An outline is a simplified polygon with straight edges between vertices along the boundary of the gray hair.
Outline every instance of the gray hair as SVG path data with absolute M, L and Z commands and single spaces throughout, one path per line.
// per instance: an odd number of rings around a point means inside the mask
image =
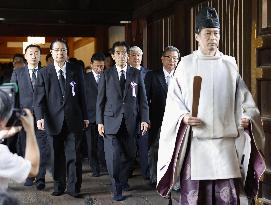
M 166 53 L 167 52 L 175 52 L 176 51 L 178 53 L 178 57 L 180 57 L 180 53 L 178 49 L 176 47 L 172 46 L 168 46 L 163 50 L 162 55 L 163 57 Z
M 129 54 L 132 52 L 137 52 L 141 54 L 142 56 L 143 54 L 143 52 L 140 47 L 136 46 L 132 46 L 129 50 Z

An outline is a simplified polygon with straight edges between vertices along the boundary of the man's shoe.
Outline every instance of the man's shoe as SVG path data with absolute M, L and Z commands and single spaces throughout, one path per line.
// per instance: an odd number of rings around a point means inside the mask
M 41 182 L 37 184 L 36 185 L 37 190 L 44 190 L 45 188 L 45 183 Z
M 27 178 L 24 184 L 24 186 L 32 186 L 33 184 L 34 178 Z
M 149 184 L 151 187 L 155 189 L 156 187 L 157 182 L 153 181 L 150 181 Z
M 77 192 L 68 192 L 68 191 L 65 193 L 75 198 L 80 198 L 80 194 Z
M 99 174 L 101 173 L 96 172 L 92 173 L 92 176 L 95 177 L 99 177 L 101 175 Z
M 64 191 L 55 191 L 50 194 L 53 196 L 58 196 L 63 195 Z
M 123 183 L 122 186 L 122 190 L 125 191 L 130 191 L 131 189 L 128 183 Z
M 125 197 L 121 194 L 113 194 L 115 195 L 111 198 L 115 201 L 121 201 L 125 200 Z
M 45 187 L 45 180 L 39 180 L 37 181 L 36 182 L 36 186 L 37 190 L 43 190 Z

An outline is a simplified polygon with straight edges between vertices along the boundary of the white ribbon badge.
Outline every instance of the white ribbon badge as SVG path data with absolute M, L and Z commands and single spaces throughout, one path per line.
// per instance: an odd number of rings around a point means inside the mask
M 75 94 L 75 86 L 76 84 L 73 80 L 70 84 L 72 88 L 72 96 L 75 96 L 76 92 Z
M 136 90 L 137 82 L 136 84 L 133 80 L 131 83 L 132 91 L 132 96 L 135 97 L 136 97 Z

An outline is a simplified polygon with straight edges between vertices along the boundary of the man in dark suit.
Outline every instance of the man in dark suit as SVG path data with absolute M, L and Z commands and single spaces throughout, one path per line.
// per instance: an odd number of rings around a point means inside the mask
M 41 69 L 38 65 L 40 60 L 41 50 L 39 46 L 30 44 L 25 49 L 25 58 L 27 62 L 27 66 L 18 69 L 14 69 L 10 82 L 15 83 L 18 85 L 19 90 L 17 98 L 17 106 L 21 108 L 21 109 L 26 108 L 30 109 L 32 111 L 34 118 L 36 122 L 35 117 L 33 100 L 34 96 L 34 89 L 37 76 L 37 72 Z M 47 161 L 46 157 L 46 153 L 47 137 L 45 131 L 40 130 L 39 131 L 35 125 L 35 132 L 40 151 L 40 164 L 39 173 L 36 177 L 36 189 L 41 190 L 45 188 L 46 161 Z M 18 134 L 17 149 L 18 154 L 23 156 L 25 155 L 26 139 L 26 134 L 24 130 L 23 130 Z M 24 186 L 32 186 L 34 178 L 27 178 Z
M 142 176 L 146 179 L 149 179 L 149 175 L 148 158 L 148 133 L 145 133 L 142 137 L 140 130 L 139 131 L 137 134 L 137 138 L 138 154 L 139 162 Z M 139 70 L 140 70 L 141 76 L 144 81 L 146 75 L 149 70 L 141 65 L 142 60 L 143 52 L 138 46 L 131 46 L 129 50 L 129 62 L 130 66 Z M 139 118 L 139 122 L 140 124 L 140 120 Z
M 156 172 L 157 168 L 159 138 L 160 130 L 162 123 L 166 102 L 168 86 L 171 78 L 172 78 L 180 56 L 178 49 L 172 46 L 169 46 L 164 49 L 161 59 L 163 67 L 157 70 L 154 70 L 147 73 L 145 79 L 145 84 L 149 107 L 150 123 L 151 127 L 149 131 L 149 159 L 150 177 L 150 181 L 151 185 L 156 186 L 157 176 Z
M 90 62 L 91 69 L 86 71 L 84 78 L 85 81 L 86 99 L 88 118 L 90 123 L 88 127 L 85 132 L 87 141 L 88 151 L 88 155 L 90 166 L 92 170 L 92 176 L 97 177 L 100 175 L 100 168 L 104 169 L 106 165 L 105 164 L 104 147 L 103 138 L 99 136 L 98 129 L 96 122 L 96 104 L 98 92 L 98 84 L 100 76 L 104 69 L 104 63 L 105 57 L 103 53 L 95 53 L 91 58 L 91 64 Z
M 104 137 L 104 146 L 107 168 L 112 181 L 113 195 L 113 200 L 119 201 L 123 200 L 122 189 L 126 190 L 128 187 L 128 176 L 136 155 L 136 135 L 138 131 L 138 116 L 141 122 L 140 127 L 143 135 L 147 130 L 149 121 L 147 100 L 146 96 L 144 83 L 141 76 L 140 71 L 127 65 L 128 53 L 129 48 L 126 42 L 115 42 L 113 45 L 113 52 L 112 57 L 115 62 L 115 66 L 105 70 L 101 77 L 98 87 L 97 107 L 96 120 L 98 127 L 99 134 Z
M 79 197 L 82 179 L 82 170 L 80 146 L 82 138 L 83 128 L 88 126 L 88 124 L 85 100 L 85 93 L 83 77 L 83 69 L 79 64 L 67 62 L 68 45 L 63 39 L 57 39 L 51 43 L 50 49 L 54 60 L 54 65 L 51 65 L 46 68 L 41 70 L 38 74 L 34 96 L 35 112 L 37 120 L 37 127 L 42 130 L 45 129 L 49 137 L 52 159 L 52 171 L 54 182 L 54 190 L 52 194 L 54 196 L 62 195 L 67 187 L 67 191 L 66 193 L 74 197 Z M 67 186 L 66 183 L 66 172 L 67 174 Z

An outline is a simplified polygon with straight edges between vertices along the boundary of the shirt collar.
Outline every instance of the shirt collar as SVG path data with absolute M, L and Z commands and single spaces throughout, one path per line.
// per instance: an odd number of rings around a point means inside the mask
M 54 62 L 54 66 L 55 68 L 57 73 L 58 73 L 60 69 L 62 70 L 65 75 L 66 73 L 66 61 L 64 65 L 62 68 L 61 68 L 56 64 Z
M 27 66 L 30 71 L 31 69 L 31 71 L 35 69 L 36 71 L 38 69 L 38 65 L 35 67 L 34 68 L 29 65 Z
M 197 51 L 196 51 L 198 55 L 198 56 L 203 57 L 219 57 L 220 55 L 220 53 L 218 49 L 217 50 L 214 56 L 211 56 L 203 54 L 203 53 L 200 48 L 200 46 Z
M 171 77 L 173 76 L 174 70 L 172 70 L 169 74 L 168 72 L 163 66 L 163 71 L 166 79 L 168 76 Z
M 142 65 L 141 67 L 141 65 L 137 67 L 134 67 L 135 68 L 139 70 L 141 70 Z M 130 67 L 133 67 L 133 66 L 130 65 Z
M 90 71 L 93 73 L 93 74 L 95 78 L 99 76 L 100 74 L 97 73 L 93 70 Z
M 126 63 L 125 67 L 122 68 L 116 65 L 116 66 L 118 73 L 120 73 L 122 69 L 123 71 L 124 69 L 125 74 L 127 71 L 127 65 Z

